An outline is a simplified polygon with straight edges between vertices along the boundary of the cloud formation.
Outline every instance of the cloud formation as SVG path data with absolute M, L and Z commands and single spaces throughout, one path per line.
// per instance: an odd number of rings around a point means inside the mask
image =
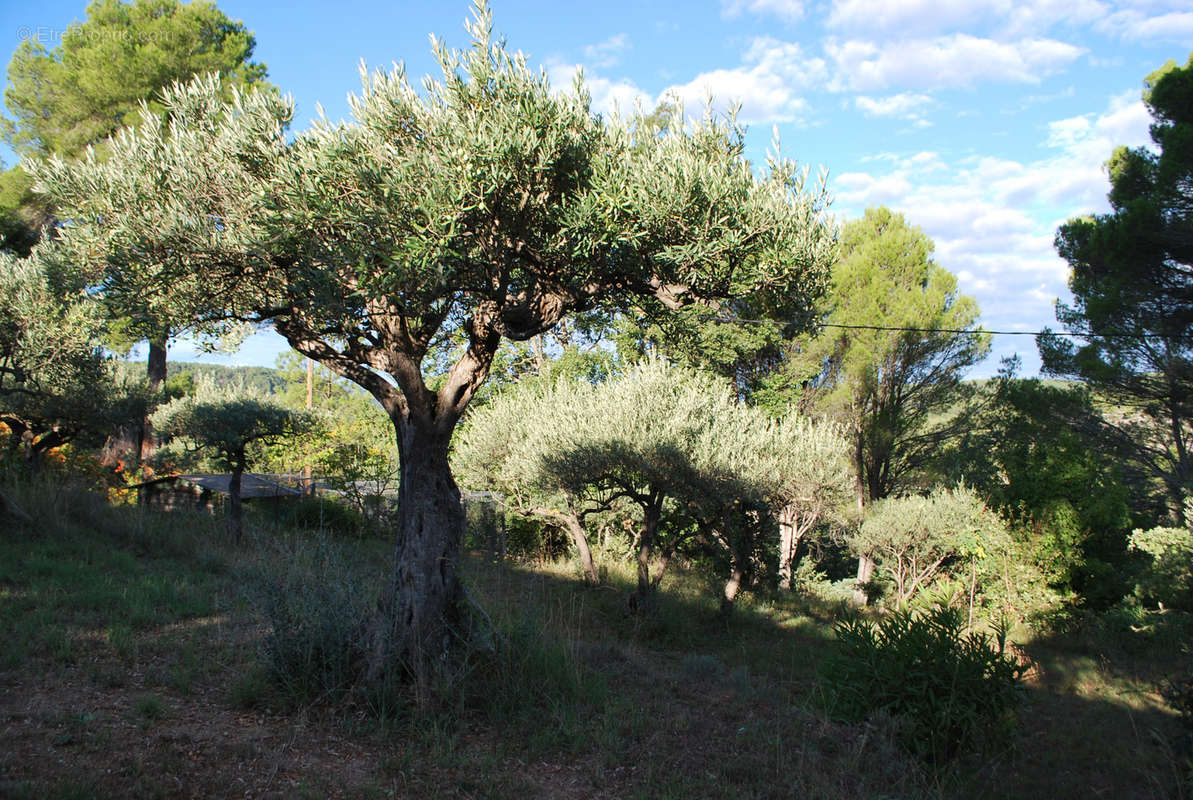
M 823 59 L 807 57 L 799 44 L 766 37 L 755 38 L 742 57 L 742 65 L 733 68 L 713 70 L 701 73 L 686 83 L 669 86 L 662 94 L 681 100 L 689 110 L 702 108 L 711 96 L 715 105 L 722 108 L 729 102 L 741 103 L 739 118 L 744 122 L 790 122 L 798 120 L 808 112 L 809 104 L 803 93 L 824 83 L 828 73 Z
M 968 87 L 987 82 L 1016 83 L 1039 83 L 1042 77 L 1057 72 L 1075 60 L 1084 52 L 1082 48 L 1052 39 L 1031 39 L 1005 43 L 960 33 L 936 38 L 878 43 L 860 40 L 828 41 L 825 50 L 835 69 L 831 87 L 839 90 L 880 91 L 891 89 L 931 90 Z
M 957 275 L 961 292 L 978 296 L 986 328 L 1001 330 L 1038 330 L 1047 324 L 1055 328 L 1054 299 L 1067 297 L 1068 266 L 1052 247 L 1056 227 L 1069 217 L 1106 210 L 1109 185 L 1102 166 L 1117 145 L 1140 146 L 1147 143 L 1150 118 L 1136 91 L 1112 96 L 1102 112 L 1060 119 L 1049 124 L 1042 144 L 1045 157 L 1032 161 L 978 155 L 947 161 L 931 150 L 902 156 L 885 152 L 866 160 L 874 169 L 841 174 L 832 181 L 836 212 L 852 219 L 870 205 L 886 205 L 905 214 L 910 223 L 921 226 L 936 244 L 936 261 Z M 1020 352 L 1029 373 L 1039 366 L 1033 342 L 1027 338 L 1001 337 L 994 340 L 996 357 Z M 983 374 L 995 371 L 997 359 L 988 361 Z
M 621 54 L 630 47 L 628 35 L 623 32 L 610 37 L 602 42 L 585 47 L 584 53 L 586 63 L 599 68 L 606 68 L 616 65 L 620 59 Z
M 768 14 L 776 16 L 788 22 L 794 22 L 803 17 L 805 12 L 804 6 L 801 0 L 721 0 L 722 16 L 729 18 L 741 16 L 743 12 L 748 11 L 755 14 Z

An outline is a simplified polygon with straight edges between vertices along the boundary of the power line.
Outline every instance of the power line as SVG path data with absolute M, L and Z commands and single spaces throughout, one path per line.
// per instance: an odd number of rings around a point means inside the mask
M 825 323 L 820 327 L 832 328 L 921 333 L 983 334 L 1005 336 L 1041 336 L 1048 335 L 1082 339 L 1097 338 L 1116 338 L 1146 340 L 1162 340 L 1185 339 L 1189 334 L 1171 334 L 1111 332 L 1105 333 L 1077 333 L 1047 330 L 1043 331 L 1004 331 L 977 329 L 949 329 L 898 327 L 870 325 L 857 325 Z
M 981 334 L 996 336 L 1030 336 L 1035 337 L 1045 335 L 1084 339 L 1093 338 L 1117 338 L 1147 340 L 1162 340 L 1185 339 L 1189 334 L 1175 334 L 1171 335 L 1136 333 L 1111 333 L 1091 334 L 1048 330 L 1044 331 L 1006 331 L 975 329 L 953 329 L 906 327 L 857 324 L 822 323 L 817 327 L 856 330 L 865 330 L 914 333 Z M 738 319 L 719 317 L 718 321 L 728 323 L 775 324 L 776 320 Z

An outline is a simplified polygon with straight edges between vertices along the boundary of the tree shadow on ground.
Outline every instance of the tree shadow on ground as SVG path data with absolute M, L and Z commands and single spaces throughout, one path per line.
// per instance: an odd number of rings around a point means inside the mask
M 591 586 L 563 571 L 473 564 L 465 569 L 471 579 L 504 597 L 521 605 L 555 608 L 551 624 L 562 622 L 569 635 L 586 644 L 578 652 L 590 667 L 607 675 L 636 714 L 650 717 L 651 734 L 632 739 L 645 755 L 659 748 L 663 762 L 671 757 L 673 778 L 695 769 L 667 734 L 697 724 L 720 732 L 723 738 L 687 740 L 684 752 L 718 765 L 713 771 L 720 780 L 732 781 L 738 768 L 774 775 L 778 762 L 765 769 L 756 762 L 757 755 L 739 747 L 738 722 L 748 718 L 768 732 L 752 743 L 773 751 L 777 738 L 834 724 L 825 721 L 818 700 L 817 668 L 832 646 L 831 618 L 810 615 L 794 600 L 755 598 L 728 619 L 719 613 L 715 586 L 682 578 L 664 587 L 653 615 L 632 614 L 624 602 L 634 584 L 615 578 L 603 586 Z M 1175 641 L 1162 641 L 1173 657 L 1156 650 L 1156 641 L 1119 642 L 1117 648 L 1069 633 L 1039 637 L 1021 651 L 1036 664 L 1029 677 L 1015 745 L 1007 752 L 963 759 L 935 773 L 921 769 L 895 748 L 885 766 L 868 757 L 853 765 L 868 787 L 892 781 L 885 796 L 1064 797 L 1166 798 L 1186 796 L 1177 747 L 1181 734 L 1180 722 L 1154 690 L 1156 677 L 1177 664 Z M 893 733 L 880 718 L 860 726 L 837 726 L 836 737 L 843 731 L 893 749 Z M 849 748 L 838 741 L 828 745 L 823 737 L 804 741 L 802 759 Z M 691 718 L 702 703 L 732 723 L 723 725 Z M 801 714 L 803 728 L 778 722 L 786 713 Z

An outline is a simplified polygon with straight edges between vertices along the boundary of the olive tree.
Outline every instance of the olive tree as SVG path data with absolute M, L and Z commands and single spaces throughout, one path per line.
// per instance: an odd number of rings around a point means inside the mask
M 459 592 L 455 569 L 465 516 L 447 455 L 454 427 L 487 376 L 503 338 L 524 341 L 552 329 L 572 313 L 599 307 L 675 308 L 747 295 L 811 297 L 819 291 L 833 253 L 835 232 L 824 216 L 824 188 L 808 189 L 795 163 L 775 157 L 762 175 L 743 156 L 743 130 L 730 118 L 688 122 L 680 113 L 664 131 L 638 118 L 606 118 L 594 112 L 581 81 L 562 93 L 492 36 L 489 10 L 478 2 L 467 51 L 432 44 L 443 74 L 415 90 L 402 67 L 366 76 L 347 123 L 320 122 L 288 142 L 282 130 L 293 112 L 288 102 L 266 92 L 237 93 L 226 103 L 215 81 L 200 80 L 165 93 L 165 116 L 145 112 L 142 124 L 113 138 L 107 160 L 49 161 L 34 172 L 72 222 L 63 237 L 79 259 L 105 265 L 107 291 L 128 293 L 182 318 L 270 321 L 295 349 L 371 392 L 393 420 L 401 463 L 395 568 L 374 625 L 372 669 L 396 657 L 423 680 L 449 647 Z M 448 336 L 461 343 L 442 371 L 426 358 Z
M 198 394 L 178 398 L 157 409 L 152 417 L 155 428 L 187 449 L 212 453 L 221 466 L 230 470 L 229 497 L 227 524 L 229 535 L 235 541 L 241 541 L 243 531 L 241 496 L 242 477 L 248 466 L 250 447 L 255 443 L 267 443 L 292 438 L 314 427 L 314 417 L 307 412 L 291 409 L 268 399 L 235 392 L 220 392 L 210 387 L 201 389 Z
M 119 396 L 111 371 L 98 343 L 103 328 L 98 306 L 84 293 L 60 282 L 61 272 L 44 246 L 25 259 L 0 252 L 0 419 L 9 429 L 12 444 L 22 450 L 29 466 L 36 471 L 46 452 L 73 440 L 81 434 L 104 430 Z
M 779 579 L 781 588 L 790 589 L 800 544 L 814 528 L 832 516 L 838 516 L 851 499 L 854 479 L 850 459 L 850 444 L 842 427 L 830 421 L 818 422 L 794 414 L 761 428 L 764 478 L 768 487 L 768 498 L 779 527 Z
M 593 387 L 573 384 L 555 393 L 556 402 L 540 409 L 524 446 L 532 484 L 542 490 L 564 492 L 590 508 L 609 508 L 620 502 L 634 508 L 637 526 L 632 535 L 637 565 L 637 603 L 646 603 L 653 597 L 673 556 L 699 527 L 714 528 L 723 520 L 721 509 L 739 495 L 724 455 L 725 437 L 737 437 L 741 432 L 734 423 L 736 404 L 726 387 L 713 377 L 649 359 L 621 377 Z
M 562 526 L 571 534 L 586 575 L 595 580 L 585 525 L 594 516 L 629 512 L 634 524 L 627 528 L 637 560 L 638 588 L 634 600 L 639 605 L 650 600 L 659 585 L 673 556 L 696 536 L 717 544 L 730 555 L 732 574 L 725 596 L 732 603 L 752 553 L 750 529 L 764 516 L 763 489 L 750 481 L 763 478 L 754 467 L 759 455 L 750 451 L 760 443 L 751 426 L 765 427 L 765 419 L 734 401 L 728 386 L 715 377 L 648 359 L 623 375 L 597 385 L 581 380 L 534 381 L 517 386 L 494 399 L 470 419 L 455 453 L 465 480 L 472 485 L 501 491 L 514 508 Z M 752 526 L 743 512 L 756 518 Z
M 985 552 L 996 552 L 1005 548 L 1009 540 L 1004 524 L 971 489 L 960 487 L 955 489 L 938 488 L 928 495 L 916 495 L 888 498 L 874 504 L 850 543 L 857 553 L 872 553 L 881 569 L 894 581 L 896 603 L 900 608 L 920 589 L 931 581 L 949 560 L 960 557 L 976 557 Z
M 540 454 L 531 448 L 531 442 L 541 443 L 544 439 L 533 435 L 536 426 L 567 423 L 575 418 L 594 388 L 586 382 L 561 381 L 551 384 L 541 381 L 528 380 L 509 389 L 471 415 L 455 446 L 453 461 L 466 487 L 500 492 L 504 503 L 519 513 L 565 529 L 576 551 L 584 579 L 595 584 L 599 579 L 585 525 L 588 516 L 608 510 L 604 504 L 585 503 L 573 490 L 536 479 Z

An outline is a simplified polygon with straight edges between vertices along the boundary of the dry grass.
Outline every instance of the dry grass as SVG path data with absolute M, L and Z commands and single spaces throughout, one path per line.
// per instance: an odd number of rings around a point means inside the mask
M 1136 647 L 1122 631 L 1071 634 L 1026 646 L 1041 666 L 1016 750 L 932 774 L 895 746 L 894 721 L 880 717 L 855 727 L 828 721 L 818 712 L 816 670 L 831 641 L 830 620 L 792 600 L 749 597 L 731 618 L 722 617 L 708 580 L 680 571 L 668 579 L 657 614 L 632 615 L 624 604 L 633 576 L 612 564 L 606 585 L 580 584 L 571 565 L 494 565 L 470 557 L 463 568 L 468 590 L 506 640 L 549 657 L 469 661 L 460 667 L 473 690 L 433 711 L 378 717 L 356 699 L 296 705 L 271 686 L 262 667 L 260 644 L 267 630 L 243 581 L 305 546 L 300 535 L 261 526 L 243 550 L 223 544 L 218 521 L 113 508 L 83 494 L 21 486 L 10 490 L 39 523 L 6 528 L 0 537 L 0 672 L 0 797 L 791 797 L 1181 797 L 1172 751 L 1176 722 L 1160 705 L 1151 681 L 1170 666 L 1171 642 L 1161 636 Z M 363 582 L 384 577 L 388 543 L 345 541 L 348 567 Z M 565 688 L 536 695 L 536 680 Z

